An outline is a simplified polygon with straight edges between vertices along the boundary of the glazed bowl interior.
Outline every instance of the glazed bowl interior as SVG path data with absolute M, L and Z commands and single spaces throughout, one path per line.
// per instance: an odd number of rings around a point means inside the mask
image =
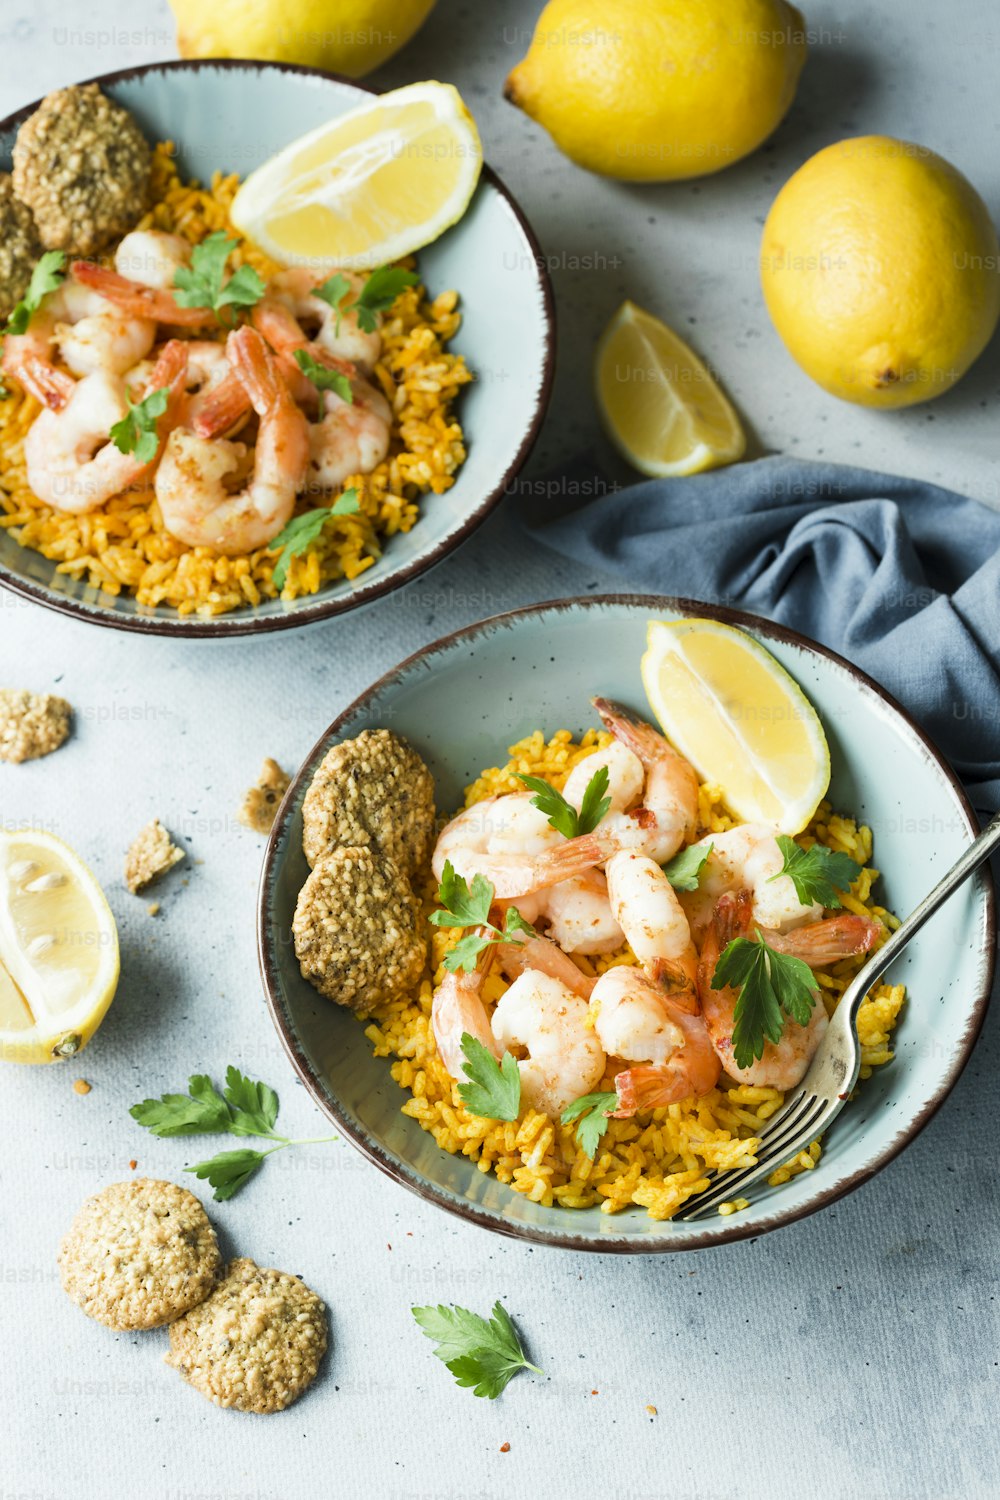
M 139 606 L 130 595 L 112 596 L 55 571 L 55 565 L 0 530 L 0 581 L 40 602 L 97 623 L 182 636 L 238 635 L 296 625 L 353 609 L 382 595 L 425 570 L 460 544 L 500 499 L 528 453 L 544 414 L 551 378 L 553 326 L 551 292 L 537 244 L 517 205 L 493 173 L 487 168 L 463 219 L 419 255 L 420 271 L 432 295 L 453 287 L 459 292 L 463 324 L 449 348 L 463 355 L 478 378 L 462 392 L 457 410 L 466 435 L 468 456 L 449 492 L 424 497 L 420 522 L 408 533 L 390 537 L 379 560 L 354 583 L 344 580 L 326 585 L 321 593 L 286 603 L 276 600 L 208 620 Z M 149 141 L 171 140 L 177 148 L 182 175 L 210 183 L 214 171 L 247 173 L 293 139 L 371 97 L 369 91 L 328 74 L 271 64 L 214 61 L 155 64 L 98 80 L 107 93 L 134 114 Z M 0 123 L 0 170 L 8 170 L 16 130 L 33 105 Z
M 669 1251 L 754 1235 L 816 1210 L 870 1177 L 911 1139 L 949 1091 L 970 1052 L 988 1003 L 993 957 L 993 896 L 987 876 L 972 880 L 933 918 L 889 971 L 888 980 L 907 984 L 908 998 L 893 1044 L 896 1060 L 875 1072 L 831 1129 L 819 1165 L 780 1188 L 754 1188 L 751 1207 L 734 1216 L 698 1222 L 653 1222 L 640 1207 L 615 1215 L 540 1206 L 481 1172 L 466 1158 L 449 1155 L 399 1109 L 406 1097 L 390 1077 L 388 1060 L 375 1059 L 355 1015 L 324 1000 L 301 978 L 289 936 L 297 894 L 308 872 L 301 848 L 301 802 L 316 765 L 331 745 L 366 728 L 387 727 L 411 741 L 435 776 L 439 811 L 461 807 L 464 788 L 483 767 L 504 763 L 507 747 L 533 729 L 582 731 L 596 723 L 589 700 L 597 692 L 646 710 L 639 670 L 648 619 L 701 614 L 739 625 L 761 639 L 800 684 L 821 715 L 831 747 L 833 805 L 873 827 L 875 864 L 882 872 L 881 895 L 889 909 L 905 915 L 929 889 L 979 830 L 951 771 L 898 707 L 849 664 L 789 632 L 755 618 L 676 600 L 628 597 L 543 605 L 484 622 L 423 650 L 379 682 L 340 717 L 309 755 L 284 802 L 269 845 L 260 891 L 259 934 L 262 968 L 273 1017 L 297 1069 L 317 1103 L 376 1164 L 425 1197 L 492 1230 L 552 1244 L 606 1251 Z

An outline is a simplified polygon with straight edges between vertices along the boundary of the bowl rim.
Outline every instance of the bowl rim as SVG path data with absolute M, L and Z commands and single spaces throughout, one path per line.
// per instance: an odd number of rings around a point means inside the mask
M 374 682 L 341 711 L 309 750 L 286 791 L 268 838 L 257 891 L 257 957 L 268 1010 L 293 1068 L 317 1107 L 370 1162 L 409 1191 L 465 1221 L 507 1237 L 554 1248 L 608 1254 L 660 1254 L 705 1249 L 764 1234 L 817 1213 L 869 1181 L 919 1135 L 945 1101 L 967 1065 L 989 1008 L 996 965 L 996 891 L 986 866 L 973 878 L 984 899 L 985 918 L 977 994 L 970 1008 L 958 1058 L 917 1113 L 880 1154 L 800 1206 L 773 1210 L 765 1219 L 741 1225 L 734 1216 L 715 1227 L 678 1236 L 610 1238 L 587 1233 L 552 1233 L 507 1221 L 475 1205 L 450 1196 L 397 1161 L 324 1096 L 305 1052 L 298 1045 L 280 1001 L 275 947 L 272 941 L 269 902 L 279 845 L 299 794 L 311 777 L 317 757 L 346 722 L 362 712 L 382 690 L 404 677 L 413 667 L 506 625 L 546 613 L 606 606 L 629 606 L 647 614 L 665 608 L 685 615 L 716 620 L 807 651 L 833 663 L 902 722 L 927 760 L 932 762 L 950 787 L 972 837 L 979 834 L 980 824 L 959 779 L 937 746 L 909 713 L 885 688 L 840 654 L 790 628 L 744 611 L 677 596 L 613 593 L 549 600 L 493 615 L 449 633 L 416 650 Z
M 209 620 L 193 617 L 118 614 L 111 608 L 54 593 L 45 585 L 16 575 L 0 560 L 0 586 L 34 603 L 93 625 L 137 633 L 187 639 L 216 639 L 248 636 L 298 628 L 360 609 L 426 573 L 462 545 L 502 501 L 533 449 L 549 406 L 555 374 L 556 311 L 554 294 L 542 246 L 519 203 L 495 170 L 484 159 L 480 180 L 489 183 L 507 206 L 527 244 L 541 302 L 543 363 L 537 402 L 532 417 L 501 479 L 467 514 L 455 533 L 393 574 L 367 583 L 359 582 L 349 595 L 309 603 L 285 614 L 265 617 L 235 612 Z M 176 58 L 136 65 L 77 80 L 78 84 L 110 85 L 142 78 L 151 73 L 180 71 L 193 72 L 217 68 L 260 72 L 271 70 L 320 78 L 374 97 L 383 92 L 329 70 L 289 62 L 236 58 Z M 0 119 L 0 132 L 15 130 L 43 101 L 36 99 Z

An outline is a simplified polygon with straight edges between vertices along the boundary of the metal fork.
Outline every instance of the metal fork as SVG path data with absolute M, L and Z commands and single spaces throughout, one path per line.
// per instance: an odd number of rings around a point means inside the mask
M 789 1160 L 827 1129 L 849 1097 L 857 1081 L 862 1056 L 857 1031 L 857 1012 L 867 993 L 924 924 L 952 894 L 1000 845 L 1000 812 L 945 875 L 855 976 L 839 1003 L 820 1046 L 802 1082 L 764 1129 L 756 1165 L 739 1172 L 721 1174 L 711 1186 L 687 1200 L 682 1217 L 691 1220 L 741 1195 L 743 1189 Z

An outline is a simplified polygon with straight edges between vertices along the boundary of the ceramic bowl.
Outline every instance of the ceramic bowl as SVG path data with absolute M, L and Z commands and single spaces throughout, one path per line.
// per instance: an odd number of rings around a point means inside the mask
M 0 582 L 22 595 L 75 617 L 119 628 L 185 637 L 246 635 L 295 626 L 349 611 L 379 598 L 427 570 L 461 544 L 499 502 L 529 454 L 546 409 L 553 371 L 554 315 L 551 289 L 539 246 L 515 199 L 487 166 L 463 220 L 420 254 L 421 271 L 432 292 L 454 287 L 461 293 L 462 327 L 450 347 L 463 354 L 478 380 L 463 392 L 459 408 L 469 453 L 452 490 L 425 499 L 422 518 L 410 533 L 389 539 L 382 558 L 353 584 L 343 580 L 289 604 L 278 600 L 208 620 L 140 606 L 131 597 L 109 595 L 56 573 L 55 565 L 0 530 Z M 208 182 L 215 170 L 249 172 L 290 141 L 370 97 L 370 89 L 314 69 L 269 63 L 214 60 L 157 63 L 99 77 L 102 89 L 134 114 L 149 140 L 173 140 L 184 172 Z M 0 123 L 0 170 L 10 170 L 10 152 L 19 125 L 37 106 L 37 100 Z
M 406 1097 L 390 1077 L 388 1060 L 375 1060 L 357 1018 L 320 997 L 300 976 L 289 934 L 297 894 L 308 872 L 301 848 L 301 802 L 317 765 L 330 746 L 369 727 L 387 726 L 413 743 L 434 774 L 440 811 L 461 807 L 463 789 L 481 768 L 504 762 L 507 746 L 535 728 L 582 730 L 595 723 L 589 698 L 604 693 L 645 711 L 639 670 L 648 619 L 701 615 L 739 626 L 761 640 L 800 684 L 823 720 L 831 748 L 833 803 L 871 825 L 886 906 L 903 915 L 932 887 L 979 828 L 954 774 L 931 743 L 887 693 L 843 659 L 792 632 L 751 616 L 677 599 L 623 596 L 549 603 L 489 619 L 428 646 L 376 683 L 340 716 L 310 752 L 284 800 L 268 846 L 259 894 L 259 953 L 270 1012 L 293 1064 L 319 1107 L 372 1162 L 425 1199 L 496 1232 L 555 1246 L 606 1252 L 662 1252 L 705 1247 L 761 1233 L 814 1212 L 865 1182 L 910 1142 L 947 1096 L 968 1058 L 987 1009 L 994 958 L 994 896 L 988 876 L 980 872 L 931 920 L 889 970 L 888 979 L 908 985 L 908 999 L 894 1040 L 895 1061 L 875 1072 L 831 1129 L 818 1167 L 779 1188 L 753 1188 L 751 1207 L 733 1216 L 706 1221 L 654 1222 L 638 1207 L 616 1215 L 539 1206 L 442 1149 L 399 1109 Z

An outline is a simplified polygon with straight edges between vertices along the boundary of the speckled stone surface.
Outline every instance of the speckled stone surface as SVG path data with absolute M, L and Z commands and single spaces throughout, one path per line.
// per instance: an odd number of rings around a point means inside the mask
M 721 1500 L 736 1493 L 938 1500 L 996 1494 L 997 1440 L 997 1012 L 953 1097 L 921 1138 L 879 1178 L 824 1214 L 760 1240 L 709 1253 L 642 1260 L 576 1257 L 500 1241 L 420 1204 L 341 1143 L 278 1154 L 232 1203 L 209 1206 L 225 1258 L 243 1254 L 298 1274 L 329 1304 L 332 1350 L 315 1385 L 291 1410 L 266 1420 L 213 1408 L 163 1367 L 164 1333 L 116 1335 L 76 1315 L 59 1288 L 55 1249 L 85 1196 L 130 1172 L 194 1183 L 181 1169 L 214 1150 L 212 1141 L 154 1140 L 128 1118 L 131 1103 L 233 1062 L 278 1088 L 288 1135 L 327 1133 L 284 1058 L 264 1011 L 253 948 L 254 898 L 263 841 L 236 822 L 240 800 L 267 754 L 291 771 L 335 713 L 376 676 L 424 641 L 504 607 L 613 585 L 547 553 L 529 554 L 505 507 L 451 562 L 366 614 L 259 642 L 178 645 L 88 628 L 0 593 L 0 678 L 67 697 L 77 710 L 72 738 L 53 759 L 0 768 L 0 808 L 5 825 L 36 822 L 69 839 L 101 876 L 121 929 L 123 985 L 97 1041 L 78 1061 L 51 1070 L 4 1067 L 0 1081 L 0 1405 L 5 1418 L 0 1496 L 49 1500 L 300 1500 L 330 1494 L 376 1500 L 497 1500 L 514 1492 L 561 1500 Z M 767 321 L 756 287 L 756 230 L 779 183 L 812 150 L 839 135 L 878 129 L 920 140 L 955 161 L 1000 208 L 1000 118 L 994 98 L 1000 27 L 989 0 L 918 1 L 877 13 L 857 0 L 807 6 L 816 44 L 796 107 L 771 147 L 714 180 L 652 191 L 595 181 L 562 160 L 542 132 L 499 99 L 502 76 L 525 46 L 537 3 L 442 0 L 422 35 L 373 80 L 386 86 L 429 75 L 455 80 L 479 118 L 490 159 L 523 201 L 551 261 L 559 304 L 560 372 L 552 412 L 525 487 L 593 437 L 586 372 L 595 335 L 626 292 L 687 332 L 724 377 L 762 447 L 916 473 L 996 503 L 998 343 L 943 401 L 896 415 L 857 412 L 816 391 L 789 361 Z M 174 52 L 166 4 L 63 4 L 6 0 L 0 12 L 0 104 L 5 112 L 61 83 Z M 518 1377 L 495 1404 L 458 1389 L 410 1318 L 411 1304 L 453 1300 L 485 1313 L 501 1296 L 547 1377 Z M 127 843 L 153 815 L 162 817 L 189 856 L 157 889 L 157 918 L 121 882 Z

